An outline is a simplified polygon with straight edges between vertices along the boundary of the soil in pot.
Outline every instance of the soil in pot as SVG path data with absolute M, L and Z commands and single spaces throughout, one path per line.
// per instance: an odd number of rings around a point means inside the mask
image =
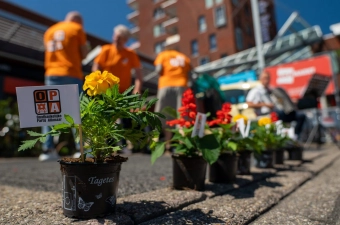
M 124 162 L 128 159 L 118 156 L 114 156 L 106 159 L 101 163 L 94 163 L 94 159 L 87 158 L 85 163 L 79 162 L 79 159 L 67 158 L 63 158 L 60 162 L 60 167 L 62 175 L 62 205 L 64 216 L 82 219 L 86 219 L 105 216 L 114 212 L 116 207 L 116 202 L 120 171 L 122 162 Z
M 273 168 L 275 161 L 275 151 L 271 150 L 266 150 L 259 154 L 255 154 L 256 166 L 256 167 L 261 168 Z
M 251 157 L 252 151 L 241 151 L 239 152 L 238 165 L 238 174 L 243 175 L 248 175 L 250 174 L 251 162 Z
M 296 148 L 291 148 L 287 149 L 289 157 L 288 159 L 291 160 L 303 160 L 303 148 L 299 147 L 294 147 Z
M 275 155 L 274 153 L 275 157 L 275 164 L 284 164 L 284 150 L 282 149 L 277 149 L 276 151 L 275 149 Z
M 236 179 L 238 163 L 238 155 L 235 153 L 227 153 L 225 154 L 221 154 L 216 162 L 209 166 L 209 180 L 210 182 L 219 183 L 227 183 L 232 182 Z
M 177 155 L 172 155 L 173 167 L 173 189 L 183 190 L 190 189 L 199 191 L 203 191 L 205 188 L 205 181 L 207 162 L 203 158 L 199 156 L 195 157 L 189 157 Z

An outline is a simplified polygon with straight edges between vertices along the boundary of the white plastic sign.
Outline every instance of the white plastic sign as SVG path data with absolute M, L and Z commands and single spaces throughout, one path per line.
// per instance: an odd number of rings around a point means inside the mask
M 65 114 L 70 115 L 74 120 L 75 124 L 81 124 L 80 113 L 80 107 L 78 86 L 77 84 L 65 85 L 41 86 L 17 87 L 16 90 L 20 119 L 20 128 L 45 126 L 49 126 L 61 123 L 66 121 L 64 117 Z
M 236 121 L 237 125 L 238 128 L 243 138 L 245 137 L 245 125 L 244 120 L 245 119 L 241 118 Z
M 283 127 L 283 125 L 282 120 L 279 120 L 275 122 L 277 130 L 277 135 L 281 135 Z
M 199 136 L 201 139 L 204 135 L 205 125 L 207 117 L 206 114 L 200 113 L 198 111 L 196 118 L 192 133 L 191 137 Z
M 245 133 L 245 137 L 248 137 L 249 135 L 251 123 L 251 120 L 248 120 L 247 123 L 247 125 Z

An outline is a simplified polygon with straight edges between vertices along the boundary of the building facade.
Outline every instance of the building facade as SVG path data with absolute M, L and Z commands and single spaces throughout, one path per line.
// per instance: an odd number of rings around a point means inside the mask
M 140 44 L 136 51 L 154 57 L 166 46 L 171 46 L 185 54 L 191 58 L 193 66 L 201 65 L 224 57 L 246 49 L 255 46 L 251 5 L 250 0 L 128 0 L 128 4 L 134 11 L 127 15 L 128 20 L 136 26 L 132 28 L 132 35 L 138 40 Z M 259 6 L 262 35 L 264 42 L 270 41 L 276 34 L 276 29 L 273 0 L 259 0 Z

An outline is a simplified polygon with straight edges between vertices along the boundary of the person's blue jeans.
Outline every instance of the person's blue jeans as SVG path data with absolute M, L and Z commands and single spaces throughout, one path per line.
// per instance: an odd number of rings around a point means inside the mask
M 78 84 L 79 96 L 82 91 L 83 83 L 83 81 L 82 80 L 68 76 L 46 76 L 45 79 L 45 85 L 59 85 L 74 84 Z M 54 147 L 53 137 L 49 135 L 45 143 L 43 143 L 42 148 L 45 152 L 49 150 L 50 149 L 54 149 L 55 145 Z M 43 128 L 42 126 L 42 131 L 44 134 L 49 132 L 52 129 L 48 126 L 44 126 Z M 72 129 L 73 135 L 75 138 L 75 129 Z M 76 148 L 79 149 L 79 143 L 74 143 L 76 144 Z

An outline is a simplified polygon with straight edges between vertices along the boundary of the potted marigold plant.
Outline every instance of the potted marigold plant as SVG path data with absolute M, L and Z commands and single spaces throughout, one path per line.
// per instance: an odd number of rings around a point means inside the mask
M 102 74 L 99 70 L 86 76 L 83 90 L 87 93 L 80 95 L 80 107 L 82 132 L 77 132 L 77 141 L 81 136 L 84 143 L 86 148 L 93 157 L 84 159 L 84 157 L 78 159 L 70 158 L 63 158 L 60 162 L 60 166 L 62 174 L 62 206 L 64 215 L 69 217 L 84 218 L 88 218 L 107 215 L 113 212 L 116 206 L 116 200 L 121 164 L 128 159 L 115 153 L 123 147 L 118 144 L 123 138 L 142 146 L 151 143 L 153 138 L 157 137 L 161 129 L 161 122 L 158 117 L 164 117 L 160 114 L 147 111 L 158 99 L 153 99 L 146 103 L 147 93 L 139 94 L 131 94 L 133 87 L 131 87 L 123 93 L 119 93 L 119 78 L 105 71 Z M 64 116 L 68 122 L 55 125 L 49 133 L 45 134 L 41 134 L 33 132 L 27 132 L 36 139 L 23 142 L 18 150 L 24 150 L 33 147 L 37 141 L 44 142 L 47 135 L 55 136 L 65 132 L 69 132 L 71 128 L 79 129 L 80 125 L 74 124 L 73 119 L 69 116 Z M 117 119 L 128 118 L 132 120 L 132 127 L 124 129 Z M 145 132 L 144 129 L 147 126 L 153 127 L 151 132 Z M 146 107 L 146 111 L 141 109 Z
M 237 169 L 238 156 L 237 151 L 237 147 L 236 143 L 232 142 L 231 139 L 235 131 L 232 130 L 235 129 L 234 123 L 231 123 L 232 116 L 229 114 L 231 110 L 231 103 L 224 103 L 221 110 L 218 110 L 216 114 L 218 116 L 213 120 L 208 122 L 209 127 L 215 127 L 210 129 L 212 133 L 213 133 L 220 144 L 220 153 L 217 161 L 209 166 L 209 181 L 217 183 L 225 183 L 233 181 L 236 179 Z
M 251 162 L 251 156 L 253 152 L 260 152 L 259 145 L 256 145 L 258 144 L 254 142 L 253 137 L 248 134 L 247 136 L 243 136 L 240 131 L 241 130 L 236 130 L 238 131 L 233 132 L 233 134 L 229 141 L 229 145 L 234 147 L 239 156 L 238 159 L 238 174 L 242 175 L 246 175 L 250 174 Z M 233 122 L 235 122 L 240 119 L 244 119 L 244 124 L 248 126 L 252 126 L 251 125 L 247 125 L 248 123 L 248 118 L 242 114 L 238 114 L 233 117 Z M 249 129 L 251 128 L 246 128 Z
M 167 122 L 168 126 L 176 126 L 176 128 L 171 130 L 174 134 L 169 144 L 175 149 L 172 156 L 173 168 L 173 189 L 191 189 L 200 191 L 204 190 L 207 163 L 211 164 L 215 162 L 219 155 L 219 144 L 214 134 L 208 134 L 201 137 L 196 136 L 192 137 L 195 122 L 197 114 L 195 99 L 193 91 L 189 88 L 183 93 L 182 104 L 178 111 L 179 113 L 178 118 Z M 156 146 L 152 152 L 152 157 L 151 159 L 152 163 L 165 152 L 165 142 L 161 143 L 157 143 Z
M 256 143 L 260 147 L 262 151 L 255 153 L 255 157 L 257 162 L 256 166 L 262 168 L 272 168 L 276 164 L 283 164 L 283 155 L 284 153 L 282 149 L 280 148 L 284 142 L 285 138 L 277 134 L 277 131 L 275 123 L 278 119 L 277 114 L 273 112 L 270 115 L 270 117 L 263 117 L 258 120 L 258 125 L 253 132 L 253 138 Z

